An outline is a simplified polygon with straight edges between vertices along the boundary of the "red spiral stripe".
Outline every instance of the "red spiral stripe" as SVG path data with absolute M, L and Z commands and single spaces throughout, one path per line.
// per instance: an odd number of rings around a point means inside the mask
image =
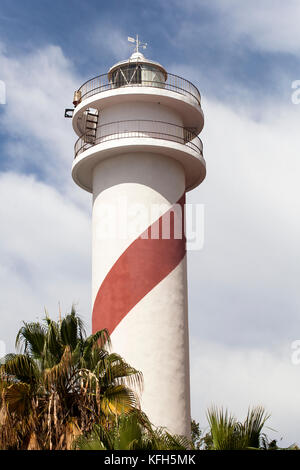
M 101 284 L 94 303 L 92 318 L 92 327 L 93 333 L 107 327 L 110 334 L 134 306 L 175 268 L 185 256 L 186 250 L 186 243 L 184 232 L 184 215 L 185 193 L 177 203 L 181 205 L 181 214 L 182 234 L 181 238 L 174 238 L 174 231 L 175 223 L 179 213 L 174 212 L 172 207 L 156 221 L 125 250 L 112 267 Z M 162 225 L 164 216 L 170 216 L 170 237 L 166 239 L 162 238 Z M 151 237 L 151 233 L 158 233 L 156 238 Z M 147 233 L 148 238 L 144 238 Z

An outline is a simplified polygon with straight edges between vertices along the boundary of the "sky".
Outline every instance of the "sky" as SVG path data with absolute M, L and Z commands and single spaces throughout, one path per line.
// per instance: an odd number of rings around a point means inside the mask
M 0 104 L 0 283 L 1 301 L 0 346 L 8 352 L 13 351 L 15 336 L 23 321 L 41 320 L 47 312 L 57 318 L 59 307 L 64 314 L 74 304 L 90 330 L 91 306 L 91 195 L 75 185 L 70 175 L 75 137 L 69 120 L 64 118 L 64 109 L 72 107 L 73 92 L 86 80 L 107 71 L 115 62 L 128 58 L 132 49 L 126 38 L 138 34 L 147 44 L 146 57 L 161 63 L 168 71 L 192 81 L 201 91 L 206 126 L 201 134 L 207 166 L 207 179 L 188 195 L 187 202 L 204 204 L 205 212 L 204 246 L 202 250 L 189 252 L 188 261 L 192 415 L 207 431 L 206 409 L 213 404 L 228 407 L 240 420 L 245 417 L 249 405 L 263 405 L 271 415 L 268 434 L 282 445 L 300 442 L 300 365 L 293 358 L 292 343 L 300 338 L 299 306 L 300 248 L 299 192 L 300 108 L 292 98 L 292 83 L 300 78 L 300 4 L 298 0 L 221 0 L 146 0 L 101 1 L 57 0 L 0 0 L 0 79 L 6 88 L 6 103 Z

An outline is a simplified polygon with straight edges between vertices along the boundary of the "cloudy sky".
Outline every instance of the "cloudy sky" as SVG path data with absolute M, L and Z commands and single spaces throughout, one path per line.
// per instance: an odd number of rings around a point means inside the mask
M 300 366 L 292 363 L 292 341 L 300 339 L 299 246 L 300 233 L 299 206 L 300 139 L 299 134 L 300 106 L 292 102 L 292 82 L 300 78 L 300 2 L 296 0 L 185 0 L 129 0 L 104 2 L 91 0 L 0 0 L 0 79 L 6 84 L 6 104 L 0 104 L 0 250 L 1 322 L 0 339 L 9 351 L 13 350 L 15 335 L 23 320 L 43 319 L 45 307 L 53 317 L 57 315 L 59 302 L 64 314 L 74 302 L 90 329 L 91 305 L 91 196 L 74 185 L 70 175 L 75 137 L 71 128 L 71 122 L 63 117 L 65 107 L 72 107 L 73 92 L 87 79 L 104 72 L 114 63 L 131 55 L 126 36 L 138 34 L 149 44 L 146 56 L 165 65 L 167 70 L 190 80 L 200 89 L 206 122 L 202 137 L 207 165 L 207 177 L 203 184 L 188 195 L 188 202 L 205 204 L 205 241 L 203 250 L 189 253 L 189 306 L 191 353 L 192 415 L 206 429 L 205 411 L 212 403 L 229 407 L 239 418 L 243 418 L 249 405 L 263 404 L 271 414 L 269 435 L 285 445 L 300 440 Z

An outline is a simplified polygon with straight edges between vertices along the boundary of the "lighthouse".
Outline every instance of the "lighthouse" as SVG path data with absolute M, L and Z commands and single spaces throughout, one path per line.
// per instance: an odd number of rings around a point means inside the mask
M 144 387 L 140 405 L 155 426 L 165 426 L 171 433 L 189 436 L 191 420 L 190 411 L 190 389 L 186 243 L 185 228 L 185 194 L 203 182 L 206 172 L 202 144 L 198 136 L 204 124 L 199 91 L 190 81 L 170 73 L 160 63 L 147 59 L 140 49 L 144 46 L 138 38 L 129 40 L 135 43 L 135 49 L 130 58 L 115 64 L 105 73 L 85 82 L 74 94 L 73 128 L 78 136 L 72 170 L 72 177 L 79 186 L 93 195 L 92 224 L 92 332 L 105 328 L 109 330 L 114 351 L 143 373 Z

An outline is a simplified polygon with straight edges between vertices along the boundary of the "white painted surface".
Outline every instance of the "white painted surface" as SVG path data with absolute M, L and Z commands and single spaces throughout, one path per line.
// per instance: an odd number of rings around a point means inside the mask
M 190 410 L 190 382 L 188 328 L 186 277 L 186 256 L 179 265 L 131 310 L 112 335 L 112 343 L 115 350 L 126 358 L 126 360 L 144 373 L 145 385 L 141 403 L 143 411 L 148 415 L 154 425 L 164 426 L 172 433 L 189 436 L 191 419 Z
M 93 170 L 98 163 L 121 154 L 134 153 L 140 154 L 145 152 L 152 153 L 155 159 L 155 154 L 167 156 L 179 162 L 185 168 L 186 188 L 187 191 L 191 190 L 202 182 L 206 174 L 206 166 L 205 161 L 201 154 L 186 145 L 172 141 L 147 137 L 140 138 L 127 138 L 102 142 L 92 147 L 80 154 L 74 159 L 72 169 L 72 176 L 74 180 L 79 186 L 92 193 Z
M 167 427 L 170 432 L 189 435 L 190 429 L 190 406 L 189 361 L 187 305 L 186 257 L 176 268 L 138 303 L 121 322 L 112 334 L 113 350 L 122 356 L 132 365 L 143 372 L 145 386 L 142 398 L 142 409 L 147 413 L 153 424 Z M 94 172 L 93 186 L 94 190 L 93 213 L 93 303 L 103 280 L 114 264 L 130 244 L 149 226 L 157 219 L 151 211 L 151 206 L 163 204 L 166 211 L 179 200 L 185 190 L 185 179 L 183 167 L 173 159 L 164 156 L 142 153 L 122 155 L 105 160 L 97 165 Z M 124 238 L 118 232 L 114 238 L 110 236 L 106 239 L 101 239 L 106 223 L 105 214 L 110 206 L 117 208 L 126 202 L 127 210 L 121 211 L 121 216 L 117 218 L 120 230 L 125 225 L 129 226 L 133 222 L 139 220 L 137 231 Z M 148 208 L 149 219 L 139 219 L 136 210 L 139 206 Z
M 180 126 L 184 126 L 181 118 L 175 110 L 165 105 L 157 103 L 137 102 L 133 105 L 129 102 L 125 102 L 123 103 L 117 103 L 109 107 L 103 109 L 100 115 L 99 124 L 102 125 L 106 123 L 110 123 L 115 121 L 117 116 L 117 121 L 130 120 L 149 120 L 158 121 L 158 116 L 160 121 L 173 124 Z

